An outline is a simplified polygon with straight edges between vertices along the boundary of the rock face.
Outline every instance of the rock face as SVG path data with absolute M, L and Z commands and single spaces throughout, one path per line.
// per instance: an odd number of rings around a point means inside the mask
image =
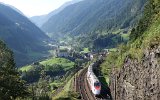
M 139 61 L 135 59 L 126 58 L 126 60 L 124 66 L 120 69 L 119 70 L 114 68 L 112 70 L 110 78 L 110 87 L 112 95 L 113 100 L 160 100 L 160 46 L 157 46 L 149 50 L 145 50 L 143 59 L 141 60 L 143 61 Z

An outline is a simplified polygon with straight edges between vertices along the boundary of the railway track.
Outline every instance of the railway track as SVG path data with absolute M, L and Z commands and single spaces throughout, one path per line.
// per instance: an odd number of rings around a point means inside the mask
M 106 99 L 108 98 L 103 95 L 101 95 L 97 97 L 96 98 L 92 92 L 91 92 L 89 84 L 87 80 L 87 75 L 86 77 L 87 69 L 87 68 L 83 69 L 79 74 L 80 75 L 76 75 L 75 78 L 75 84 L 74 82 L 75 86 L 75 91 L 80 93 L 81 99 L 82 100 L 112 100 L 110 99 Z M 102 88 L 104 88 L 103 86 Z
M 82 70 L 78 76 L 76 80 L 76 91 L 80 93 L 81 97 L 82 100 L 98 100 L 96 98 L 92 93 L 89 88 L 89 84 L 88 84 L 86 75 L 87 71 L 87 68 L 86 68 Z

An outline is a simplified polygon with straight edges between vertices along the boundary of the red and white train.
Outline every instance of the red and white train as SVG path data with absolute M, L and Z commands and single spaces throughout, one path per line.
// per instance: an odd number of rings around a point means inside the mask
M 97 77 L 96 76 L 93 71 L 93 69 L 95 65 L 95 63 L 93 63 L 89 65 L 87 75 L 87 80 L 90 86 L 90 88 L 93 94 L 96 96 L 100 95 L 101 89 L 101 84 Z

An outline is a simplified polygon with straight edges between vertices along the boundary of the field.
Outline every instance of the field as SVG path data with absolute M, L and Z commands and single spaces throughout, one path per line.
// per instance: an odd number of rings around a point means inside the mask
M 69 69 L 73 68 L 75 63 L 67 59 L 63 58 L 52 58 L 39 62 L 41 66 L 42 65 L 45 66 L 45 69 L 49 69 L 47 67 L 51 66 L 54 67 L 54 65 L 58 65 L 62 67 L 64 70 L 64 71 L 68 71 Z M 26 71 L 32 70 L 34 65 L 28 65 L 26 66 L 25 66 L 21 68 L 20 67 L 20 71 L 23 71 L 21 72 Z
M 33 67 L 34 66 L 29 65 L 27 66 L 25 66 L 19 69 L 22 71 L 22 72 L 31 70 Z
M 71 61 L 67 59 L 63 58 L 50 58 L 52 59 L 48 59 L 39 63 L 42 65 L 47 66 L 52 66 L 56 64 L 57 65 L 63 66 L 61 67 L 66 71 L 74 67 L 74 62 Z
M 89 51 L 90 53 L 89 48 L 83 48 L 83 52 L 82 50 L 81 53 L 89 53 Z

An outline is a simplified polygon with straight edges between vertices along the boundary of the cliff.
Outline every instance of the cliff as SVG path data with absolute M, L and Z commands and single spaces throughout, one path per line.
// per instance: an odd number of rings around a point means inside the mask
M 110 77 L 110 87 L 112 94 L 113 100 L 159 100 L 160 98 L 160 58 L 160 44 L 159 46 L 155 46 L 155 47 L 145 51 L 144 54 L 143 60 L 139 62 L 138 60 L 134 59 L 126 58 L 124 66 L 119 70 L 115 69 L 113 69 Z

